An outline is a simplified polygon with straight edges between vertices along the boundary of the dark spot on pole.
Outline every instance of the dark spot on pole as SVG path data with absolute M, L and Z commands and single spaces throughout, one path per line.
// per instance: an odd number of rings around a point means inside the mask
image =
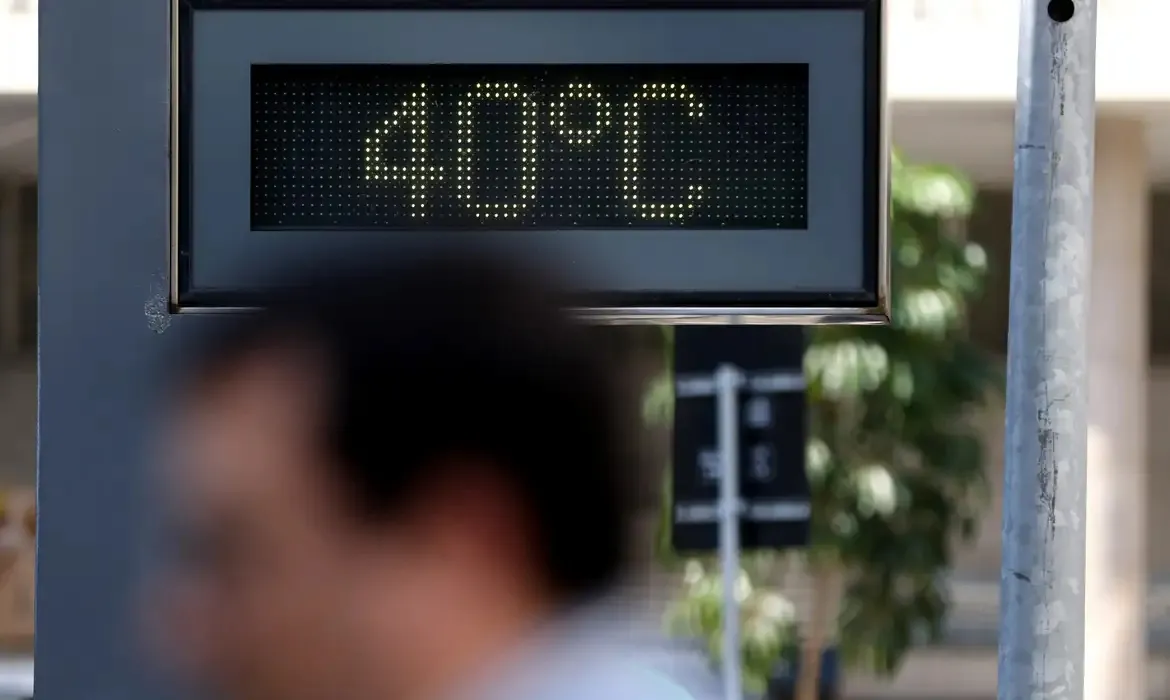
M 1073 17 L 1075 10 L 1075 5 L 1074 0 L 1049 0 L 1047 7 L 1047 12 L 1050 19 L 1057 23 L 1064 23 L 1068 21 Z
M 1038 492 L 1037 496 L 1038 504 L 1043 508 L 1049 536 L 1054 536 L 1056 527 L 1056 511 L 1059 486 L 1058 481 L 1058 471 L 1052 454 L 1055 442 L 1055 432 L 1051 426 L 1052 422 L 1047 410 L 1043 409 L 1037 413 L 1038 422 L 1040 429 L 1038 435 L 1039 461 L 1037 477 L 1038 485 Z

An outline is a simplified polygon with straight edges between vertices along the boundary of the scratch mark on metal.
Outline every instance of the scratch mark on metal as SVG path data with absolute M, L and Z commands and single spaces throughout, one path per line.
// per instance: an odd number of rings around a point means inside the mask
M 1038 423 L 1040 427 L 1038 436 L 1039 444 L 1039 460 L 1038 479 L 1039 491 L 1038 498 L 1045 511 L 1044 515 L 1047 522 L 1049 536 L 1055 537 L 1056 521 L 1056 504 L 1059 485 L 1058 480 L 1058 471 L 1052 458 L 1055 436 L 1051 418 L 1046 407 L 1038 411 Z
M 161 334 L 167 330 L 171 322 L 167 298 L 167 285 L 165 275 L 156 272 L 152 277 L 149 289 L 149 294 L 144 306 L 144 314 L 147 320 L 147 324 L 151 331 L 157 334 Z

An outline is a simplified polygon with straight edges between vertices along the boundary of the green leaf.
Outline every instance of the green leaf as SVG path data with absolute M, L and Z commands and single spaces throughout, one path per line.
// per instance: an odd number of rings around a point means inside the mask
M 653 380 L 648 390 L 644 395 L 642 410 L 643 420 L 652 425 L 670 425 L 673 421 L 674 399 L 674 385 L 672 373 L 664 373 Z
M 903 165 L 898 170 L 898 174 L 891 184 L 891 191 L 895 205 L 900 206 L 923 216 L 943 218 L 955 218 L 970 215 L 974 200 L 973 186 L 955 170 L 941 166 Z

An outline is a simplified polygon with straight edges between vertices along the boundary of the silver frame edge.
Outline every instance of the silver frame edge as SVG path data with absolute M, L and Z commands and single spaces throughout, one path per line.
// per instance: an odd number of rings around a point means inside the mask
M 891 320 L 883 307 L 864 308 L 769 307 L 753 308 L 711 307 L 601 307 L 571 309 L 570 313 L 588 322 L 604 325 L 796 325 L 805 326 L 828 325 L 886 325 Z M 174 314 L 227 314 L 257 311 L 257 307 L 239 306 L 235 307 L 179 307 Z
M 879 49 L 877 58 L 879 74 L 878 87 L 879 132 L 878 157 L 879 164 L 877 176 L 878 198 L 878 251 L 877 308 L 862 311 L 862 317 L 880 317 L 879 324 L 889 324 L 892 318 L 891 297 L 891 255 L 890 222 L 891 210 L 890 206 L 891 114 L 888 92 L 888 75 L 889 15 L 888 10 L 889 0 L 878 0 L 878 11 L 880 15 Z M 835 322 L 844 325 L 852 322 L 842 320 Z M 871 323 L 866 320 L 851 323 Z

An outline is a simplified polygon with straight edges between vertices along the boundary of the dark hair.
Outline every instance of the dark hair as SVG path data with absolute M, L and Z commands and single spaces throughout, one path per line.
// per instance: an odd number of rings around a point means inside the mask
M 570 296 L 555 280 L 523 265 L 493 257 L 438 254 L 396 263 L 333 265 L 326 272 L 285 276 L 259 299 L 263 310 L 219 321 L 184 376 L 197 383 L 241 364 L 245 356 L 301 341 L 322 352 L 330 397 L 325 414 L 325 443 L 340 469 L 334 479 L 353 499 L 354 513 L 375 523 L 400 512 L 429 480 L 447 476 L 436 471 L 447 456 L 474 455 L 506 481 L 528 510 L 540 564 L 554 592 L 570 600 L 594 597 L 613 585 L 622 571 L 627 545 L 627 478 L 635 468 L 616 374 L 606 367 L 595 337 L 567 314 Z

